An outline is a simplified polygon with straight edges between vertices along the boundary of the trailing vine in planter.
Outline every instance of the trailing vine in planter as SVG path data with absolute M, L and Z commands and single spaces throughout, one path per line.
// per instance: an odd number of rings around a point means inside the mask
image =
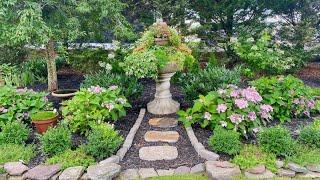
M 184 63 L 188 62 L 188 64 L 194 62 L 194 58 L 191 54 L 191 50 L 187 46 L 186 44 L 182 43 L 181 38 L 177 31 L 169 26 L 164 22 L 159 22 L 152 25 L 148 30 L 144 32 L 141 39 L 137 43 L 131 54 L 125 58 L 125 61 L 121 65 L 126 73 L 128 75 L 132 75 L 138 78 L 142 78 L 149 77 L 156 79 L 158 75 L 158 70 L 164 68 L 170 62 L 174 62 L 178 68 L 175 70 L 180 70 L 184 68 Z

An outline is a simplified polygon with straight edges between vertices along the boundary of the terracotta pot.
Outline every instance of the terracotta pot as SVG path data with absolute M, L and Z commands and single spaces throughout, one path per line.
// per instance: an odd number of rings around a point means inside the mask
M 49 127 L 53 127 L 57 125 L 58 118 L 58 114 L 54 117 L 49 119 L 38 121 L 34 121 L 33 119 L 32 123 L 34 123 L 39 134 L 42 134 L 46 132 Z
M 160 45 L 167 45 L 169 41 L 168 42 L 168 38 L 155 38 L 155 44 Z

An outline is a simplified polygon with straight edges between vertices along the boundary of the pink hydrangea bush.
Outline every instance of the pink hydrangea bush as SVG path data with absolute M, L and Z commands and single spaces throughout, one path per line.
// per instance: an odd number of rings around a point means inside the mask
M 179 111 L 178 113 L 180 117 L 179 119 L 186 125 L 189 126 L 196 123 L 200 124 L 204 128 L 209 126 L 213 129 L 217 126 L 221 126 L 228 129 L 232 129 L 241 132 L 244 136 L 249 132 L 257 133 L 258 130 L 261 125 L 266 125 L 266 123 L 272 119 L 271 113 L 274 111 L 271 105 L 262 103 L 262 98 L 259 94 L 254 87 L 248 87 L 244 89 L 239 88 L 233 85 L 229 85 L 226 89 L 220 89 L 217 91 L 213 91 L 209 93 L 205 96 L 200 95 L 198 100 L 196 100 L 193 107 L 188 109 L 185 111 Z
M 64 103 L 65 106 L 62 110 L 63 115 L 70 128 L 74 132 L 79 132 L 83 134 L 88 134 L 90 128 L 90 124 L 100 124 L 104 122 L 110 122 L 115 121 L 121 117 L 126 115 L 125 108 L 130 107 L 130 105 L 127 100 L 124 96 L 120 94 L 120 89 L 116 86 L 111 86 L 108 88 L 97 86 L 92 86 L 86 89 L 84 88 L 77 92 L 73 99 L 69 100 Z

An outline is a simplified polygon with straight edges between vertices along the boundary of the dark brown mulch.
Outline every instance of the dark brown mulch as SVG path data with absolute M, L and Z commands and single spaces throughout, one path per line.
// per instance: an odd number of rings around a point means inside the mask
M 204 162 L 204 159 L 200 158 L 197 154 L 190 142 L 185 130 L 182 124 L 180 124 L 176 127 L 172 128 L 157 128 L 149 126 L 148 120 L 154 117 L 164 117 L 160 116 L 149 114 L 151 113 L 146 113 L 142 123 L 134 139 L 132 147 L 130 148 L 122 162 L 120 164 L 123 169 L 138 168 L 146 168 L 165 169 L 176 168 L 180 166 L 186 166 L 191 167 L 197 164 Z M 171 145 L 177 147 L 178 151 L 178 158 L 171 160 L 147 161 L 139 159 L 139 150 L 141 147 L 152 146 L 156 145 Z M 145 142 L 144 137 L 145 133 L 149 130 L 160 130 L 158 131 L 168 130 L 177 131 L 180 136 L 178 142 L 174 143 L 169 143 L 155 142 L 157 143 Z M 174 114 L 169 115 L 164 116 L 166 117 L 178 117 Z
M 297 74 L 298 77 L 304 81 L 307 85 L 315 87 L 320 87 L 320 62 L 313 62 L 311 63 L 310 63 L 305 67 L 300 70 Z

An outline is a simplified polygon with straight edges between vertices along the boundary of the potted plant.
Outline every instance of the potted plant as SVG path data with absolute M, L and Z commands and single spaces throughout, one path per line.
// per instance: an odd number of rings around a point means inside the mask
M 126 73 L 128 75 L 132 75 L 138 78 L 143 78 L 150 77 L 156 79 L 156 91 L 154 100 L 147 105 L 148 111 L 154 114 L 169 114 L 177 112 L 179 110 L 180 104 L 172 99 L 172 96 L 170 92 L 170 79 L 176 72 L 183 69 L 185 62 L 192 63 L 195 61 L 191 54 L 191 50 L 182 42 L 180 37 L 176 30 L 170 27 L 164 22 L 158 22 L 149 27 L 149 28 L 143 35 L 136 45 L 131 54 L 127 56 L 121 65 Z
M 38 132 L 38 133 L 43 134 L 50 126 L 52 127 L 56 125 L 58 120 L 58 113 L 54 111 L 41 111 L 36 113 L 32 115 L 31 114 L 32 123 L 34 123 Z

